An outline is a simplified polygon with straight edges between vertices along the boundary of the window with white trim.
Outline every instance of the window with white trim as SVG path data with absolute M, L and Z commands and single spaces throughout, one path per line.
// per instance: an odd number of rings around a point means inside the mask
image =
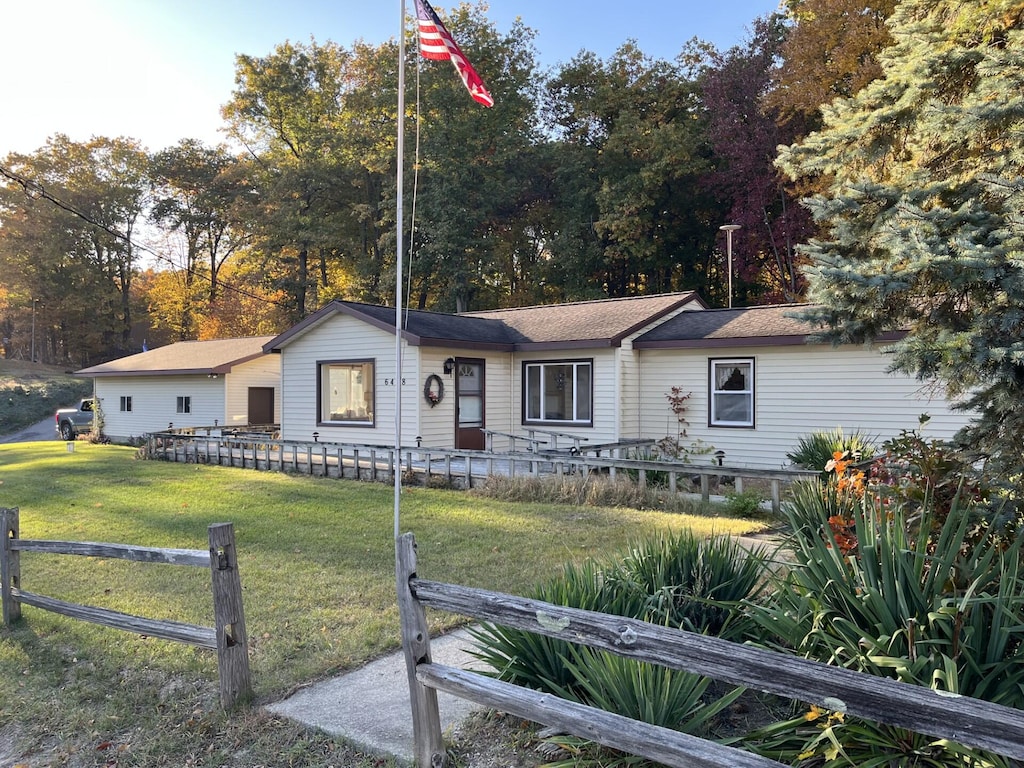
M 132 412 L 132 396 L 120 396 L 120 412 Z
M 176 412 L 179 414 L 191 414 L 191 396 L 178 396 L 176 399 Z
M 375 364 L 373 360 L 320 362 L 319 389 L 318 395 L 320 423 L 370 425 L 374 424 L 375 396 Z
M 710 359 L 709 406 L 709 426 L 754 428 L 754 358 L 738 358 L 736 359 Z
M 593 364 L 591 360 L 550 362 L 524 362 L 524 423 L 593 424 Z

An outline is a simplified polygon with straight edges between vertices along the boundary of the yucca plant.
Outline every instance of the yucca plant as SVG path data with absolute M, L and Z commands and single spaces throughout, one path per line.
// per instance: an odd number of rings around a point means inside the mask
M 563 691 L 564 697 L 644 722 L 692 734 L 703 733 L 715 717 L 741 694 L 743 689 L 739 688 L 712 700 L 707 697 L 711 679 L 702 676 L 649 663 L 641 663 L 610 653 L 583 647 L 572 647 L 566 661 L 580 682 L 576 689 Z
M 623 591 L 645 601 L 644 620 L 701 633 L 732 637 L 737 630 L 730 622 L 741 614 L 736 610 L 741 601 L 755 599 L 763 584 L 766 553 L 762 548 L 748 549 L 731 537 L 699 538 L 686 530 L 676 534 L 655 536 L 632 545 L 608 579 L 619 582 Z
M 668 626 L 716 634 L 735 631 L 732 620 L 743 600 L 756 597 L 764 579 L 764 550 L 750 552 L 730 537 L 701 538 L 690 532 L 659 535 L 631 544 L 623 556 L 602 566 L 590 561 L 565 567 L 560 577 L 538 589 L 534 596 L 547 602 L 645 620 Z M 708 699 L 709 680 L 693 674 L 644 663 L 520 630 L 488 624 L 471 631 L 478 647 L 474 655 L 494 668 L 496 677 L 650 723 L 693 733 L 704 730 L 712 719 L 742 694 L 742 688 Z M 643 759 L 619 754 L 581 738 L 559 735 L 549 740 L 572 755 L 570 761 L 551 765 L 627 766 L 644 764 Z
M 575 688 L 578 682 L 565 661 L 572 645 L 565 641 L 518 629 L 491 624 L 484 624 L 470 632 L 478 648 L 472 654 L 491 667 L 500 679 L 530 688 L 554 693 Z M 623 590 L 618 582 L 606 578 L 607 567 L 603 567 L 591 559 L 578 564 L 569 563 L 564 566 L 561 574 L 536 590 L 531 597 L 553 604 L 632 617 L 642 615 L 645 601 L 643 596 Z
M 1003 536 L 984 536 L 972 546 L 964 546 L 972 529 L 970 509 L 955 501 L 949 514 L 933 524 L 932 506 L 927 498 L 915 510 L 915 524 L 909 525 L 902 507 L 868 490 L 861 496 L 838 497 L 832 487 L 804 485 L 784 507 L 793 532 L 790 542 L 794 561 L 788 572 L 777 577 L 769 602 L 749 605 L 748 614 L 759 628 L 765 644 L 831 664 L 1017 707 L 1024 706 L 1024 583 L 1020 568 L 1020 540 L 1010 544 Z M 834 722 L 827 735 L 835 748 L 827 751 L 835 761 L 810 762 L 805 765 L 866 765 L 842 757 L 864 741 L 865 729 L 887 745 L 888 754 L 902 755 L 912 744 L 916 758 L 892 765 L 1002 765 L 1004 761 L 944 741 L 915 736 L 896 727 Z M 814 742 L 803 740 L 795 725 L 787 729 L 779 725 L 768 742 L 797 744 L 793 758 L 821 746 L 822 733 L 813 732 Z
M 705 735 L 718 715 L 735 702 L 745 689 L 735 688 L 713 699 L 709 694 L 710 679 L 702 676 L 623 658 L 613 654 L 584 647 L 572 647 L 565 661 L 580 683 L 576 686 L 559 692 L 565 698 L 648 723 L 694 735 Z M 568 760 L 548 764 L 546 768 L 580 768 L 587 766 L 606 768 L 620 768 L 650 764 L 642 758 L 616 752 L 579 737 L 560 735 L 545 740 L 560 747 L 571 756 Z
M 787 454 L 787 458 L 797 466 L 821 471 L 824 477 L 826 473 L 826 466 L 836 453 L 866 460 L 871 458 L 875 449 L 875 439 L 858 429 L 849 434 L 844 433 L 843 427 L 839 426 L 832 430 L 812 433 L 798 438 L 797 448 Z

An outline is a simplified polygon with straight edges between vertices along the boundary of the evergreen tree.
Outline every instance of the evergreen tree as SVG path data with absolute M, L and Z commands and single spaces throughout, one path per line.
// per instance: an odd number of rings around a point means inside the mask
M 961 434 L 964 444 L 1005 474 L 1024 470 L 1021 446 L 1024 436 L 1024 159 L 1024 4 L 1018 0 L 966 0 L 956 3 L 903 0 L 889 22 L 895 43 L 880 56 L 884 76 L 851 98 L 824 108 L 825 128 L 784 151 L 779 162 L 793 175 L 814 175 L 827 182 L 827 192 L 807 202 L 827 236 L 808 245 L 810 299 L 822 305 L 813 318 L 825 323 L 834 342 L 863 342 L 895 329 L 909 332 L 896 346 L 892 368 L 943 384 L 962 406 L 978 414 Z

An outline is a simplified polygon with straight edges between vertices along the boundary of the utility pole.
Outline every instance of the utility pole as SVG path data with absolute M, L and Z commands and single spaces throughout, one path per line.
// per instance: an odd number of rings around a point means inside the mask
M 31 341 L 30 360 L 33 364 L 36 362 L 35 329 L 36 305 L 38 303 L 38 299 L 34 298 L 32 300 Z

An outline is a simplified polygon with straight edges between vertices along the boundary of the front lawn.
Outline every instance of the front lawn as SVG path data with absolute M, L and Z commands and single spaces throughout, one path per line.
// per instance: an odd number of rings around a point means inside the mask
M 229 468 L 140 461 L 132 448 L 92 445 L 79 441 L 71 454 L 62 442 L 0 445 L 0 507 L 20 507 L 22 538 L 123 542 L 149 546 L 206 549 L 208 524 L 232 521 L 236 533 L 257 704 L 282 698 L 294 687 L 359 665 L 399 645 L 398 617 L 394 594 L 393 493 L 391 485 L 302 477 Z M 70 620 L 26 606 L 23 621 L 10 630 L 0 628 L 0 764 L 137 766 L 375 765 L 329 740 L 252 709 L 226 714 L 219 711 L 214 653 Z M 417 535 L 421 576 L 522 594 L 559 571 L 564 563 L 610 553 L 651 532 L 692 528 L 702 533 L 741 533 L 758 529 L 756 521 L 614 509 L 501 502 L 454 491 L 412 488 L 402 493 L 401 529 Z M 202 570 L 23 553 L 22 586 L 25 590 L 143 615 L 209 625 L 213 620 L 207 573 Z M 432 614 L 432 630 L 439 633 L 456 618 Z M 4 741 L 17 745 L 10 755 L 4 754 Z

